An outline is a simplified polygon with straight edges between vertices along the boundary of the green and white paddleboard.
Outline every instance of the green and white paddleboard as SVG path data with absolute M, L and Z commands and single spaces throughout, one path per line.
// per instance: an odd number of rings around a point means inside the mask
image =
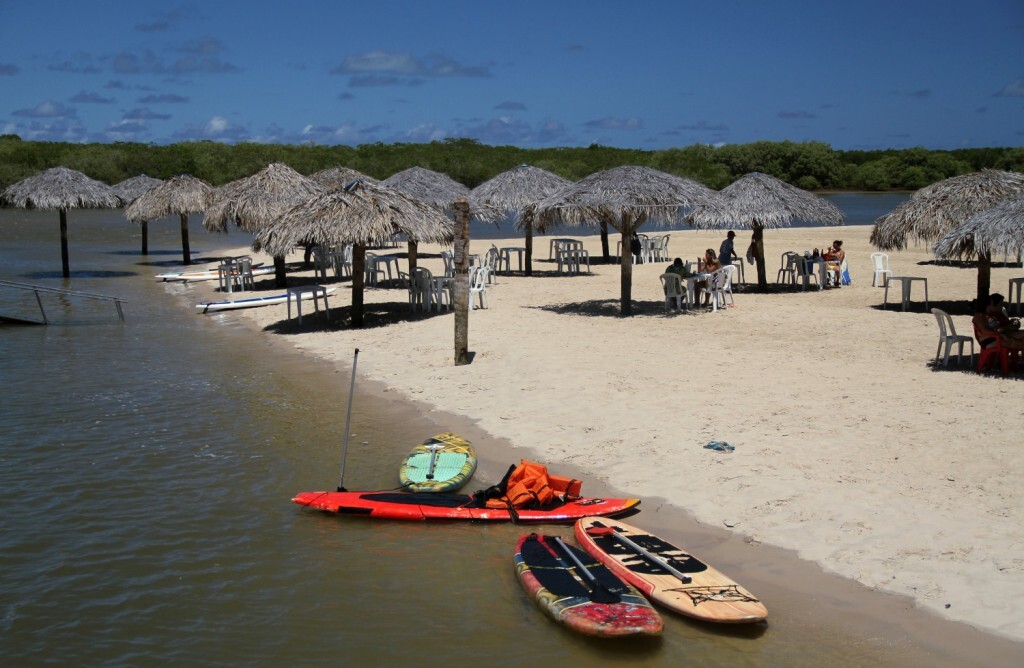
M 460 489 L 473 475 L 477 462 L 474 449 L 468 441 L 452 433 L 446 432 L 433 437 L 415 447 L 402 463 L 400 470 L 400 480 L 404 489 L 413 492 L 448 492 Z

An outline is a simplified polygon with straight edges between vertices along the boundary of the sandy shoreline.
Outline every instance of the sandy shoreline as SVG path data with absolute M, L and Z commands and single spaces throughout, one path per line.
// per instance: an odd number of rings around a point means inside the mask
M 1021 376 L 1011 379 L 931 369 L 938 334 L 934 317 L 923 309 L 921 284 L 915 284 L 913 311 L 881 310 L 883 289 L 871 287 L 869 226 L 767 231 L 768 278 L 773 283 L 782 251 L 826 246 L 836 235 L 844 240 L 855 285 L 836 290 L 764 295 L 736 293 L 736 306 L 724 312 L 665 316 L 658 279 L 665 263 L 634 267 L 633 296 L 639 312 L 629 320 L 617 317 L 619 267 L 595 265 L 591 276 L 559 277 L 550 262 L 536 262 L 539 276 L 501 276 L 489 292 L 490 309 L 471 312 L 469 336 L 474 362 L 453 367 L 453 316 L 413 317 L 385 327 L 331 331 L 312 318 L 300 328 L 286 323 L 284 305 L 235 312 L 260 328 L 279 329 L 294 347 L 340 364 L 349 364 L 353 347 L 361 348 L 359 373 L 411 399 L 471 420 L 484 432 L 531 451 L 554 468 L 563 462 L 634 496 L 666 500 L 710 527 L 729 528 L 747 543 L 779 546 L 872 589 L 908 596 L 921 608 L 1018 642 L 1024 641 L 1024 621 L 1018 601 L 1024 593 L 1024 494 L 1020 486 L 1024 457 L 1020 449 Z M 923 247 L 889 255 L 895 274 L 927 277 L 932 306 L 969 301 L 975 290 L 976 270 L 930 264 L 931 254 Z M 722 232 L 672 231 L 671 254 L 690 259 L 721 242 Z M 366 303 L 407 303 L 404 290 L 368 289 Z M 991 289 L 1005 293 L 1007 278 L 1024 274 L 1021 268 L 994 268 Z M 439 248 L 427 246 L 422 264 L 440 273 Z M 702 448 L 710 440 L 728 441 L 736 452 L 725 454 Z M 347 280 L 330 303 L 335 308 L 351 303 Z M 968 316 L 953 316 L 960 333 L 971 333 Z M 597 256 L 599 238 L 576 236 Z M 536 244 L 540 259 L 547 258 L 545 238 Z M 493 242 L 474 242 L 473 252 L 483 252 Z M 496 242 L 496 246 L 521 245 L 521 238 Z M 196 295 L 216 299 L 209 285 Z

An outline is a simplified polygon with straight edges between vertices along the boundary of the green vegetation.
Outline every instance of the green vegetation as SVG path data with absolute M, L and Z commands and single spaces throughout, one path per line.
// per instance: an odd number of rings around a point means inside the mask
M 839 151 L 822 142 L 764 142 L 718 147 L 701 145 L 653 151 L 604 147 L 527 149 L 509 146 L 488 146 L 471 139 L 453 139 L 425 144 L 369 144 L 356 147 L 340 146 L 196 142 L 161 145 L 131 143 L 83 144 L 21 141 L 16 135 L 0 135 L 0 188 L 55 165 L 68 167 L 110 184 L 144 173 L 160 179 L 187 172 L 216 186 L 254 173 L 272 162 L 282 162 L 305 174 L 341 164 L 379 179 L 414 165 L 442 172 L 472 188 L 499 173 L 520 164 L 530 164 L 576 180 L 591 173 L 619 165 L 644 165 L 696 180 L 718 190 L 749 171 L 768 173 L 804 189 L 873 190 L 913 190 L 945 178 L 988 168 L 1024 171 L 1024 147 L 945 150 L 912 149 L 869 151 Z

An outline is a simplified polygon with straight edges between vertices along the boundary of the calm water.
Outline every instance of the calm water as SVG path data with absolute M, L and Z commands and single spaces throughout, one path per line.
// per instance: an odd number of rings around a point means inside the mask
M 331 488 L 336 484 L 349 374 L 284 351 L 225 317 L 193 315 L 188 287 L 155 282 L 150 276 L 179 260 L 176 222 L 150 223 L 150 257 L 139 256 L 139 232 L 117 212 L 70 212 L 71 280 L 61 280 L 56 213 L 1 210 L 0 278 L 120 296 L 128 300 L 123 325 L 110 307 L 50 298 L 47 310 L 63 323 L 44 327 L 0 326 L 0 386 L 4 387 L 0 427 L 0 654 L 3 665 L 314 665 L 471 665 L 523 666 L 541 657 L 558 665 L 730 666 L 907 665 L 906 649 L 848 634 L 834 622 L 796 622 L 779 601 L 767 630 L 714 629 L 667 617 L 665 637 L 657 641 L 612 643 L 582 639 L 554 626 L 526 599 L 513 574 L 511 554 L 518 526 L 378 523 L 306 512 L 288 501 L 297 490 Z M 402 404 L 357 393 L 345 483 L 352 489 L 394 487 L 398 460 L 412 445 L 445 428 Z M 245 238 L 209 236 L 193 222 L 193 256 L 208 259 Z

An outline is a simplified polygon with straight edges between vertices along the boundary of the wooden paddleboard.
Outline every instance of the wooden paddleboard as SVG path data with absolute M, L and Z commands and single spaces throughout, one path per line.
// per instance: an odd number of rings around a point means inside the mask
M 411 492 L 448 492 L 458 490 L 471 478 L 476 468 L 477 462 L 474 448 L 468 441 L 452 433 L 446 432 L 433 437 L 421 444 L 416 446 L 404 460 L 400 468 L 399 475 L 403 488 Z
M 641 591 L 653 601 L 681 614 L 706 621 L 728 623 L 748 623 L 765 621 L 767 616 L 766 607 L 750 592 L 716 569 L 702 562 L 684 550 L 646 531 L 617 520 L 605 520 L 595 517 L 588 517 L 577 521 L 574 528 L 577 541 L 587 553 L 599 560 L 618 576 Z M 611 535 L 593 535 L 608 527 L 668 564 L 672 568 L 692 580 L 686 583 Z
M 473 507 L 471 495 L 458 493 L 428 493 L 337 491 L 300 492 L 291 500 L 296 504 L 318 510 L 340 514 L 395 520 L 444 520 L 511 521 L 513 517 L 507 508 Z M 627 512 L 640 504 L 640 499 L 602 498 L 590 498 L 584 497 L 554 504 L 549 507 L 516 510 L 515 519 L 519 523 L 542 522 L 548 523 L 573 522 L 585 516 L 613 516 Z
M 587 576 L 557 542 L 553 536 L 530 534 L 519 537 L 514 558 L 516 573 L 522 585 L 543 611 L 557 622 L 573 630 L 587 635 L 607 637 L 645 635 L 658 635 L 662 632 L 663 622 L 659 614 L 637 590 L 618 578 L 606 567 L 576 547 L 565 545 L 592 578 Z

